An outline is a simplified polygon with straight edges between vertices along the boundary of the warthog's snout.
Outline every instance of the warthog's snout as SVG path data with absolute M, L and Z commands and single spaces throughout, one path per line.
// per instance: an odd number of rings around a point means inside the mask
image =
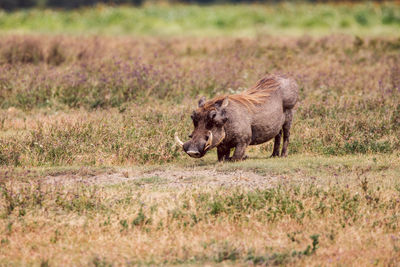
M 183 149 L 190 157 L 197 158 L 203 157 L 207 149 L 210 145 L 204 140 L 200 139 L 201 140 L 194 140 L 192 139 L 183 144 Z
M 183 149 L 189 156 L 197 158 L 200 157 L 200 153 L 201 154 L 197 148 L 193 145 L 192 144 L 191 140 L 183 144 Z
M 212 146 L 213 136 L 211 131 L 208 131 L 206 135 L 204 141 L 203 138 L 202 138 L 195 140 L 192 139 L 184 143 L 181 141 L 177 135 L 175 135 L 175 138 L 177 142 L 189 156 L 195 158 L 199 158 L 203 156 L 206 152 Z
M 200 152 L 192 150 L 188 150 L 190 151 L 185 151 L 188 155 L 195 158 L 199 158 L 201 154 Z

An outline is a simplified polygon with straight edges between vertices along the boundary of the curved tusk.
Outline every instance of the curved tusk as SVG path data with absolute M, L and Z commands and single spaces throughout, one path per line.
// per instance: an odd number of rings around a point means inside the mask
M 210 147 L 212 146 L 213 140 L 213 135 L 211 131 L 207 132 L 209 133 L 209 137 L 206 143 L 204 151 L 205 150 L 206 150 Z
M 226 135 L 225 132 L 225 130 L 222 135 L 222 136 L 218 142 L 215 146 L 217 146 L 224 140 Z
M 184 143 L 180 140 L 177 133 L 175 133 L 175 139 L 177 143 L 181 146 L 183 146 Z

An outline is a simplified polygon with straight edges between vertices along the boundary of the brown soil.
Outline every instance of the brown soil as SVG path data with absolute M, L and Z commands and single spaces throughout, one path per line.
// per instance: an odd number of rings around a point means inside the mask
M 151 187 L 155 186 L 169 188 L 184 188 L 207 187 L 231 187 L 262 188 L 269 187 L 281 180 L 286 178 L 282 176 L 264 176 L 256 173 L 245 171 L 221 172 L 214 170 L 159 170 L 146 172 L 140 171 L 135 171 L 121 170 L 114 173 L 104 173 L 91 175 L 71 174 L 63 174 L 52 176 L 47 176 L 44 183 L 56 185 L 73 185 L 77 183 L 91 185 L 112 185 L 129 182 L 142 187 Z

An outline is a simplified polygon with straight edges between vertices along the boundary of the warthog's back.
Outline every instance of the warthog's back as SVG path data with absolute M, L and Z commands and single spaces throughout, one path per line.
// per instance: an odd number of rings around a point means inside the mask
M 265 104 L 270 105 L 272 101 L 282 101 L 283 109 L 292 109 L 297 102 L 298 96 L 298 86 L 296 82 L 292 79 L 282 75 L 267 75 L 261 79 L 252 87 L 238 95 L 234 95 L 228 96 L 232 99 L 246 104 L 246 101 L 252 104 L 257 105 L 265 103 Z
M 275 79 L 277 79 L 280 85 L 279 88 L 280 93 L 281 93 L 283 105 L 284 109 L 292 109 L 295 105 L 297 103 L 298 97 L 298 86 L 296 82 L 292 79 L 281 76 L 276 76 Z

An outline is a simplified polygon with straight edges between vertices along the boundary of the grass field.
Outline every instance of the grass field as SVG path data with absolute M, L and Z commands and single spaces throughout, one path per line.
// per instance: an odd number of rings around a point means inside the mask
M 256 36 L 262 34 L 270 34 L 277 35 L 286 34 L 297 35 L 308 34 L 325 35 L 329 33 L 356 33 L 360 35 L 388 35 L 399 34 L 400 18 L 400 7 L 399 2 L 393 1 L 382 4 L 375 4 L 371 3 L 339 5 L 296 3 L 289 3 L 269 5 L 254 4 L 198 6 L 194 5 L 147 5 L 141 8 L 126 7 L 109 7 L 100 5 L 95 8 L 82 9 L 75 11 L 29 10 L 23 10 L 9 14 L 4 12 L 0 13 L 0 32 L 40 33 L 77 34 L 140 35 L 157 35 L 166 36 L 185 35 L 208 36 L 213 35 Z
M 246 162 L 226 164 L 216 164 L 209 156 L 201 166 L 195 162 L 158 166 L 98 169 L 78 168 L 36 169 L 3 169 L 2 215 L 0 225 L 2 233 L 0 263 L 4 265 L 69 265 L 100 266 L 123 265 L 233 265 L 237 266 L 260 265 L 355 265 L 395 266 L 400 259 L 399 214 L 400 185 L 398 177 L 400 167 L 397 155 L 383 155 L 330 157 L 298 155 L 283 159 L 252 159 Z
M 400 55 L 399 6 L 394 3 L 381 4 L 331 5 L 288 4 L 281 5 L 193 6 L 99 7 L 72 11 L 31 10 L 0 14 L 0 192 L 0 265 L 12 266 L 29 265 L 39 266 L 220 265 L 234 266 L 265 265 L 315 266 L 320 265 L 396 266 L 400 260 L 400 179 Z M 218 163 L 215 150 L 201 159 L 188 158 L 173 142 L 175 131 L 185 140 L 192 129 L 190 115 L 200 96 L 210 97 L 244 90 L 268 72 L 289 74 L 300 85 L 300 99 L 295 113 L 288 158 L 269 158 L 273 148 L 271 143 L 249 148 L 249 160 L 233 163 Z
M 127 38 L 89 37 L 82 42 L 82 38 L 64 37 L 9 36 L 0 40 L 0 90 L 0 119 L 0 164 L 11 166 L 116 165 L 175 162 L 186 158 L 174 144 L 173 138 L 175 131 L 185 139 L 191 130 L 190 113 L 195 107 L 198 98 L 202 95 L 209 97 L 224 93 L 236 92 L 250 86 L 267 72 L 284 72 L 295 78 L 300 87 L 300 101 L 296 112 L 290 154 L 344 155 L 348 154 L 399 153 L 399 116 L 400 58 L 398 52 L 400 46 L 399 39 L 378 37 L 365 38 L 339 35 L 325 37 L 225 38 L 173 38 L 167 39 L 152 37 L 144 39 Z M 267 144 L 250 150 L 263 155 L 270 154 L 271 146 Z

